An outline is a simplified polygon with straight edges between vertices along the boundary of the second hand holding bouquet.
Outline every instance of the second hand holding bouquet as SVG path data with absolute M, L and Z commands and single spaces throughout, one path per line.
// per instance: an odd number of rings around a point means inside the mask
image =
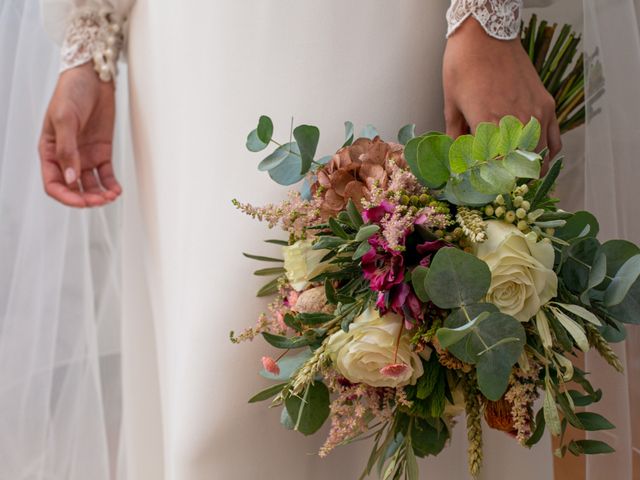
M 307 435 L 315 433 L 329 417 L 332 429 L 319 455 L 366 435 L 373 438 L 372 453 L 362 477 L 376 468 L 383 479 L 418 479 L 417 457 L 438 454 L 445 446 L 457 415 L 466 412 L 469 443 L 469 470 L 476 476 L 482 461 L 481 416 L 492 427 L 509 433 L 524 446 L 533 446 L 547 429 L 562 440 L 557 455 L 608 453 L 612 448 L 597 440 L 563 440 L 568 424 L 583 430 L 613 429 L 613 425 L 599 414 L 575 410 L 598 401 L 602 397 L 572 360 L 575 352 L 595 348 L 615 370 L 623 368 L 608 343 L 624 339 L 624 323 L 638 323 L 637 308 L 640 303 L 640 248 L 621 239 L 599 244 L 597 220 L 587 212 L 569 213 L 556 208 L 557 200 L 550 196 L 563 162 L 557 159 L 544 179 L 539 179 L 542 154 L 534 153 L 541 127 L 533 117 L 525 126 L 514 117 L 504 117 L 499 125 L 479 124 L 475 136 L 465 135 L 455 140 L 434 131 L 414 138 L 412 126 L 401 129 L 398 143 L 383 142 L 371 126 L 354 142 L 353 126 L 347 121 L 347 142 L 334 156 L 314 160 L 319 135 L 318 128 L 303 124 L 292 131 L 295 141 L 280 146 L 259 164 L 277 183 L 292 184 L 306 178 L 306 193 L 291 191 L 287 202 L 259 208 L 233 201 L 240 210 L 287 231 L 289 239 L 268 241 L 282 244 L 283 260 L 246 254 L 260 261 L 283 262 L 283 266 L 258 270 L 255 274 L 276 276 L 258 295 L 277 295 L 256 327 L 231 338 L 238 342 L 261 334 L 268 343 L 284 352 L 276 359 L 265 355 L 263 376 L 279 382 L 251 399 L 252 403 L 273 398 L 272 405 L 282 407 L 282 425 Z M 273 123 L 264 115 L 246 143 L 255 152 L 272 142 Z M 536 414 L 533 402 L 542 394 L 544 406 Z

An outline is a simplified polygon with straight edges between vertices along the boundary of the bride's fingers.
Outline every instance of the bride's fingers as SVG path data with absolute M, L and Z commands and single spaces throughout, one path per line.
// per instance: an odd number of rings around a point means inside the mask
M 113 169 L 111 162 L 103 162 L 97 169 L 98 176 L 102 185 L 105 189 L 105 192 L 110 195 L 114 199 L 122 193 L 122 188 L 119 183 L 115 177 Z
M 549 124 L 547 131 L 548 147 L 549 145 L 550 153 L 549 157 L 551 161 L 560 152 L 562 148 L 562 144 L 561 135 L 559 124 L 554 111 L 554 114 Z
M 73 207 L 82 208 L 86 206 L 86 202 L 78 192 L 71 189 L 64 179 L 61 169 L 55 158 L 55 143 L 53 134 L 46 123 L 39 143 L 39 151 L 41 162 L 41 167 L 44 190 L 52 198 L 66 205 Z
M 445 108 L 446 134 L 454 139 L 462 135 L 469 133 L 469 126 L 467 122 L 462 114 L 457 108 L 453 107 Z
M 84 170 L 81 175 L 82 192 L 82 196 L 85 200 L 88 206 L 100 206 L 109 202 L 110 200 L 102 189 L 96 177 L 93 169 L 88 170 Z

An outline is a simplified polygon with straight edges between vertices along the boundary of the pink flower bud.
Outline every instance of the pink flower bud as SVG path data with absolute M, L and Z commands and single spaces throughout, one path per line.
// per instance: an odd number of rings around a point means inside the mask
M 274 359 L 270 357 L 266 356 L 262 356 L 262 364 L 264 369 L 268 372 L 274 375 L 279 375 L 280 373 L 280 369 L 278 365 Z
M 380 373 L 385 376 L 392 377 L 398 377 L 405 373 L 409 367 L 405 364 L 392 364 L 384 367 L 380 370 Z

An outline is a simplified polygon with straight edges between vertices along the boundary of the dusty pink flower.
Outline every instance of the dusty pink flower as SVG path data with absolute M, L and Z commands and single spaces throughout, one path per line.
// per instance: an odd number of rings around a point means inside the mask
M 280 373 L 280 369 L 278 365 L 275 360 L 271 357 L 267 356 L 263 356 L 262 359 L 262 364 L 264 369 L 268 372 L 274 375 L 279 375 Z
M 409 367 L 405 364 L 401 363 L 397 363 L 395 364 L 387 365 L 380 370 L 380 373 L 385 376 L 392 377 L 398 377 L 404 373 Z

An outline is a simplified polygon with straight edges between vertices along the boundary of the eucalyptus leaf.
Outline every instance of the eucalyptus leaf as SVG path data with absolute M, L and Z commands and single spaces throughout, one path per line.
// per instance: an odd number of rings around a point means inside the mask
M 256 131 L 257 136 L 261 142 L 268 145 L 272 138 L 274 126 L 272 120 L 268 116 L 262 115 L 259 119 L 258 125 Z
M 306 435 L 311 435 L 320 429 L 329 415 L 330 411 L 330 398 L 329 391 L 325 384 L 319 381 L 315 381 L 306 388 L 302 397 L 294 396 L 288 397 L 285 402 L 286 407 L 294 423 L 294 429 Z
M 626 261 L 618 271 L 605 292 L 604 301 L 605 306 L 610 307 L 620 304 L 625 298 L 632 286 L 637 281 L 640 274 L 640 254 L 638 254 Z
M 261 171 L 267 171 L 278 166 L 286 159 L 290 152 L 278 148 L 272 153 L 266 157 L 259 163 L 258 168 Z
M 574 214 L 569 220 L 568 218 L 566 225 L 560 230 L 556 231 L 555 236 L 564 240 L 571 241 L 584 236 L 589 237 L 596 237 L 599 232 L 599 225 L 597 219 L 590 212 L 580 211 Z M 585 230 L 587 226 L 589 230 Z
M 468 335 L 472 333 L 478 324 L 487 318 L 491 314 L 485 311 L 468 322 L 456 328 L 448 328 L 444 327 L 437 330 L 437 338 L 440 344 L 443 348 L 447 349 L 452 345 L 461 341 Z
M 281 185 L 288 186 L 296 183 L 303 179 L 304 175 L 300 173 L 302 168 L 302 161 L 300 155 L 300 151 L 297 143 L 293 142 L 294 143 L 288 143 L 283 145 L 276 150 L 281 150 L 286 153 L 286 157 L 277 165 L 269 170 L 269 176 L 277 183 Z
M 409 124 L 402 127 L 399 131 L 397 136 L 399 144 L 405 145 L 412 139 L 415 137 L 415 124 Z
M 444 327 L 452 329 L 461 327 L 466 324 L 469 320 L 477 317 L 486 312 L 490 313 L 499 312 L 496 306 L 489 303 L 481 303 L 465 307 L 465 310 L 459 309 L 454 310 L 444 321 Z M 475 364 L 477 360 L 476 352 L 471 344 L 476 339 L 468 336 L 461 341 L 455 344 L 450 345 L 448 349 L 452 354 L 465 363 Z
M 452 173 L 457 174 L 465 173 L 475 162 L 472 156 L 472 151 L 474 143 L 474 137 L 471 135 L 461 135 L 451 144 L 449 152 L 449 166 Z
M 315 156 L 319 140 L 320 131 L 317 127 L 309 125 L 300 125 L 293 130 L 293 135 L 299 148 L 301 159 L 301 167 L 300 174 L 303 175 L 307 173 L 311 167 L 313 160 Z
M 472 157 L 475 161 L 480 162 L 486 161 L 493 158 L 498 155 L 499 147 L 499 130 L 498 126 L 492 123 L 483 122 L 477 125 L 472 150 Z
M 477 172 L 475 170 L 463 173 L 459 178 L 454 178 L 449 181 L 446 186 L 444 192 L 445 199 L 456 205 L 481 206 L 485 205 L 495 199 L 495 193 L 490 194 L 479 191 L 471 180 Z
M 346 121 L 345 123 L 344 121 L 345 131 L 345 143 L 344 141 L 343 147 L 349 146 L 353 143 L 354 137 L 354 124 L 350 121 Z
M 487 264 L 473 255 L 454 248 L 441 248 L 433 258 L 425 282 L 427 294 L 433 303 L 443 309 L 459 307 L 465 305 L 475 304 L 484 298 L 489 288 L 491 281 L 491 273 Z
M 254 152 L 258 152 L 264 150 L 268 145 L 268 143 L 264 142 L 259 138 L 257 129 L 253 129 L 249 134 L 246 141 L 246 147 L 249 151 Z
M 540 175 L 541 165 L 541 160 L 537 154 L 530 155 L 529 153 L 517 150 L 508 154 L 503 161 L 504 168 L 510 172 L 513 175 L 519 178 L 538 179 Z
M 504 161 L 496 160 L 491 160 L 479 167 L 480 176 L 484 181 L 493 186 L 494 190 L 493 193 L 497 194 L 506 193 L 512 191 L 515 186 L 516 176 L 505 168 Z
M 533 151 L 537 146 L 539 142 L 541 134 L 541 126 L 539 121 L 535 117 L 531 117 L 530 121 L 524 126 L 518 143 L 518 148 L 528 151 Z
M 364 127 L 360 133 L 360 137 L 363 138 L 371 139 L 371 140 L 380 135 L 378 131 L 373 125 L 369 124 Z
M 622 302 L 612 307 L 607 308 L 607 313 L 614 317 L 617 321 L 630 324 L 640 324 L 640 281 L 636 281 L 630 289 Z
M 425 303 L 430 300 L 425 287 L 425 282 L 428 271 L 428 268 L 421 266 L 417 266 L 412 272 L 411 276 L 411 280 L 414 291 L 420 300 Z
M 416 156 L 418 172 L 413 172 L 427 187 L 436 189 L 445 185 L 450 176 L 449 167 L 449 151 L 453 142 L 451 138 L 446 135 L 431 135 L 424 138 L 418 143 L 417 148 Z
M 295 425 L 285 406 L 282 407 L 280 421 L 281 425 L 288 430 L 293 430 Z
M 606 256 L 607 272 L 606 270 L 607 275 L 614 277 L 623 264 L 633 256 L 640 254 L 640 248 L 631 242 L 624 240 L 610 240 L 602 244 L 602 253 Z
M 510 152 L 518 148 L 523 129 L 522 123 L 515 116 L 505 116 L 500 120 L 499 127 L 499 140 L 498 149 L 500 155 L 506 155 Z

